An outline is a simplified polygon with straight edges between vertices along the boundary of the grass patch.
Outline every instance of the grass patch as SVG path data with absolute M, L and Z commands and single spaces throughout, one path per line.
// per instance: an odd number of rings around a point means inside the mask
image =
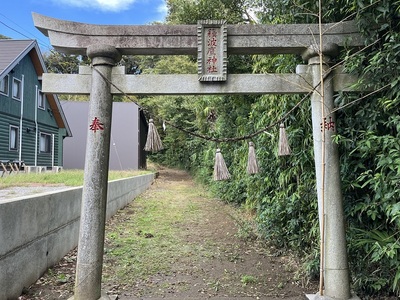
M 84 177 L 84 170 L 62 170 L 61 172 L 55 173 L 51 172 L 37 173 L 23 173 L 15 174 L 0 178 L 0 189 L 16 186 L 29 186 L 34 184 L 41 185 L 58 185 L 75 186 L 79 186 L 83 185 Z M 109 171 L 109 180 L 112 180 L 130 177 L 149 173 L 151 171 L 135 170 L 129 171 Z
M 202 217 L 199 205 L 188 199 L 198 198 L 199 189 L 174 183 L 173 189 L 177 192 L 161 190 L 155 190 L 140 197 L 123 210 L 119 211 L 106 227 L 106 248 L 107 254 L 103 269 L 103 277 L 105 281 L 113 281 L 129 283 L 145 280 L 154 275 L 167 275 L 171 273 L 174 265 L 179 260 L 195 260 L 200 257 L 210 256 L 206 247 L 195 243 L 188 243 L 183 241 L 183 234 L 187 223 Z
M 256 277 L 251 275 L 242 275 L 241 280 L 242 284 L 245 285 L 257 283 L 257 281 L 258 281 Z

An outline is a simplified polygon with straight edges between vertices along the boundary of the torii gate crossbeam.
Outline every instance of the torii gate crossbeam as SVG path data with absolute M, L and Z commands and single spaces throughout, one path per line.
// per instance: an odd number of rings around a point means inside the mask
M 86 55 L 86 48 L 91 45 L 113 45 L 123 55 L 197 55 L 198 45 L 197 35 L 198 25 L 94 25 L 60 20 L 33 13 L 34 24 L 42 33 L 50 38 L 52 46 L 57 50 L 64 53 Z M 228 39 L 228 54 L 296 54 L 301 55 L 309 46 L 314 44 L 319 34 L 318 24 L 291 24 L 257 25 L 240 24 L 236 25 L 227 25 Z M 346 22 L 322 24 L 323 44 L 335 44 L 341 47 L 357 47 L 363 45 L 363 41 L 354 22 L 346 20 Z
M 298 66 L 297 74 L 235 74 L 224 75 L 204 82 L 193 75 L 163 75 L 155 77 L 151 75 L 125 75 L 123 68 L 114 67 L 123 55 L 172 55 L 205 53 L 199 46 L 199 27 L 195 25 L 160 25 L 138 26 L 92 25 L 58 20 L 33 13 L 34 23 L 50 40 L 55 49 L 68 54 L 87 54 L 92 60 L 94 71 L 89 68 L 81 68 L 79 75 L 54 74 L 43 74 L 43 92 L 51 93 L 90 94 L 89 117 L 90 121 L 85 166 L 85 175 L 74 300 L 98 300 L 101 296 L 101 268 L 103 255 L 105 207 L 107 195 L 106 185 L 108 174 L 109 135 L 111 122 L 110 107 L 113 94 L 168 94 L 226 94 L 311 93 L 312 118 L 319 216 L 322 235 L 321 241 L 325 246 L 321 263 L 324 281 L 323 296 L 308 295 L 312 299 L 334 299 L 347 300 L 351 298 L 341 189 L 340 170 L 337 145 L 331 140 L 336 131 L 333 98 L 333 92 L 348 89 L 355 79 L 328 67 L 331 57 L 337 56 L 339 47 L 363 47 L 363 41 L 352 21 L 322 25 L 322 45 L 318 45 L 320 32 L 317 24 L 273 25 L 223 25 L 223 54 L 269 54 L 284 53 L 301 54 L 308 66 Z M 326 122 L 328 116 L 330 120 L 329 127 Z
M 111 95 L 218 95 L 241 94 L 247 95 L 252 94 L 304 94 L 313 92 L 312 79 L 308 66 L 304 65 L 300 65 L 297 69 L 297 74 L 230 74 L 228 78 L 225 82 L 214 82 L 211 84 L 205 84 L 198 81 L 198 75 L 193 74 L 181 75 L 183 74 L 155 75 L 125 75 L 125 67 L 113 67 L 111 82 Z M 90 67 L 81 66 L 79 70 L 79 74 L 62 74 L 44 73 L 42 77 L 43 79 L 42 91 L 46 93 L 69 94 L 76 94 L 89 95 L 91 90 L 91 81 L 92 71 Z M 342 73 L 340 68 L 332 71 L 334 79 L 333 82 L 333 88 L 335 92 L 342 91 L 352 91 L 352 85 L 356 82 L 357 78 L 353 75 Z

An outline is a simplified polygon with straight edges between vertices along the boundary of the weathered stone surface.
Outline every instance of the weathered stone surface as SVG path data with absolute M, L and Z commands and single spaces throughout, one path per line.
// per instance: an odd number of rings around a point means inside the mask
M 312 120 L 314 152 L 317 192 L 321 238 L 321 242 L 324 246 L 320 264 L 322 265 L 325 295 L 334 299 L 346 300 L 351 298 L 350 289 L 349 267 L 348 267 L 342 192 L 341 185 L 338 145 L 332 140 L 337 131 L 337 125 L 334 107 L 333 73 L 329 73 L 329 66 L 323 64 L 322 69 L 319 63 L 309 63 L 309 70 L 311 71 L 313 80 L 312 84 L 316 89 L 311 96 Z M 326 73 L 328 73 L 322 85 L 320 79 Z
M 182 54 L 197 55 L 198 46 L 197 35 L 197 25 L 96 25 L 60 20 L 33 13 L 34 24 L 42 33 L 49 37 L 54 48 L 61 52 L 75 54 L 86 54 L 86 48 L 91 45 L 100 44 L 112 45 L 124 55 L 159 55 Z M 228 54 L 265 54 L 286 53 L 301 54 L 311 45 L 315 44 L 316 37 L 319 33 L 318 24 L 289 24 L 265 25 L 239 24 L 241 25 L 227 25 L 228 45 Z M 341 47 L 345 44 L 349 47 L 357 47 L 365 44 L 354 22 L 346 22 L 323 24 L 323 44 L 336 44 Z
M 311 91 L 311 75 L 306 73 L 300 74 L 230 74 L 226 82 L 216 82 L 202 83 L 197 80 L 198 76 L 194 74 L 184 75 L 124 75 L 115 73 L 112 77 L 112 82 L 119 88 L 111 87 L 111 93 L 114 95 L 121 95 L 122 91 L 129 95 L 175 95 L 236 94 L 293 94 L 298 93 L 303 94 Z M 90 73 L 76 75 L 64 74 L 55 74 L 45 73 L 43 76 L 43 82 L 42 91 L 47 93 L 68 94 L 90 94 L 91 78 Z M 334 81 L 334 91 L 350 91 L 352 85 L 356 82 L 357 78 L 351 75 L 338 72 L 335 72 Z M 89 70 L 85 68 L 85 73 Z
M 319 294 L 307 294 L 306 297 L 310 300 L 339 300 L 336 298 L 334 298 L 326 296 L 322 296 Z M 351 298 L 347 299 L 343 299 L 346 300 L 360 300 L 360 298 L 358 296 L 354 295 L 352 295 Z
M 328 56 L 330 58 L 335 57 L 339 55 L 339 47 L 337 44 L 333 43 L 324 43 L 321 48 L 318 44 L 310 44 L 310 45 L 302 54 L 302 59 L 305 61 L 309 61 L 310 58 L 319 56 L 319 54 L 321 51 L 324 55 L 324 57 Z M 318 60 L 319 62 L 319 57 Z
M 101 284 L 105 229 L 108 180 L 109 153 L 111 130 L 112 104 L 109 81 L 112 75 L 112 68 L 121 57 L 120 52 L 108 44 L 101 45 L 91 45 L 88 49 L 88 54 L 92 59 L 92 63 L 96 71 L 92 71 L 92 75 L 88 119 L 92 123 L 88 123 L 87 145 L 85 159 L 84 183 L 82 194 L 82 203 L 76 272 L 74 300 L 98 300 L 101 296 Z
M 87 49 L 87 53 L 88 57 L 92 59 L 92 63 L 93 65 L 104 64 L 108 64 L 112 66 L 114 66 L 116 62 L 120 61 L 122 57 L 119 51 L 116 50 L 116 48 L 110 45 L 106 44 L 103 45 L 99 44 L 95 44 L 93 45 L 89 45 Z M 95 63 L 94 60 L 99 60 Z
M 226 81 L 227 75 L 227 65 L 228 61 L 227 56 L 227 28 L 224 20 L 203 20 L 198 22 L 198 69 L 199 81 Z

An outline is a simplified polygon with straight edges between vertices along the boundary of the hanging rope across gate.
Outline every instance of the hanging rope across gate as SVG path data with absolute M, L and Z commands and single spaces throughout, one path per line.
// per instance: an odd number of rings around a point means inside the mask
M 279 136 L 278 155 L 283 156 L 290 155 L 291 151 L 286 132 L 284 122 L 291 113 L 300 106 L 319 85 L 318 85 L 311 90 L 299 101 L 279 119 L 269 125 L 250 134 L 237 137 L 221 138 L 217 138 L 200 134 L 196 132 L 190 131 L 169 121 L 165 120 L 163 122 L 176 129 L 192 136 L 208 141 L 219 143 L 227 143 L 248 140 L 249 142 L 249 151 L 247 167 L 246 169 L 248 174 L 255 174 L 259 172 L 258 164 L 256 159 L 255 146 L 251 140 L 255 137 L 263 133 L 268 133 L 269 130 L 279 125 Z M 153 119 L 149 119 L 149 128 L 146 142 L 144 150 L 150 152 L 157 152 L 164 149 L 159 135 Z M 217 148 L 216 151 L 214 169 L 214 180 L 225 180 L 230 178 L 230 174 L 227 168 L 221 152 L 220 148 Z M 146 111 L 146 109 L 141 106 L 117 86 L 109 80 L 95 67 L 91 66 L 94 71 L 98 72 L 100 76 L 128 99 L 139 107 L 139 111 Z

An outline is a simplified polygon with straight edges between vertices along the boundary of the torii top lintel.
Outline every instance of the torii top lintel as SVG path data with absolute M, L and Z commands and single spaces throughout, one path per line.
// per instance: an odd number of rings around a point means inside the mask
M 56 50 L 68 54 L 78 54 L 85 55 L 88 46 L 97 44 L 112 45 L 124 55 L 196 55 L 198 50 L 197 25 L 97 25 L 74 22 L 56 19 L 41 15 L 36 13 L 32 13 L 34 24 L 43 34 L 49 37 L 51 43 Z M 266 25 L 240 24 L 238 25 L 227 25 L 227 32 L 228 38 L 227 45 L 229 54 L 301 54 L 306 49 L 318 41 L 319 29 L 317 24 L 288 24 Z M 349 21 L 337 23 L 327 23 L 322 26 L 324 44 L 336 44 L 340 47 L 358 47 L 363 45 L 363 40 L 354 22 Z

